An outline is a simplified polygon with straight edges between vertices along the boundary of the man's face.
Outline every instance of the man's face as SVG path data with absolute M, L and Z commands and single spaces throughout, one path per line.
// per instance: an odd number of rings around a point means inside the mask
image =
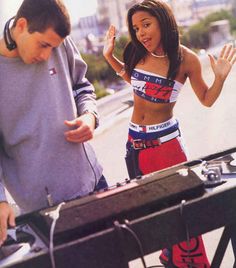
M 37 63 L 48 60 L 52 51 L 52 49 L 57 47 L 62 43 L 64 39 L 59 36 L 52 28 L 47 29 L 46 31 L 42 33 L 38 32 L 30 33 L 28 32 L 27 21 L 25 25 L 25 26 L 21 28 L 16 40 L 17 42 L 17 51 L 19 56 L 26 64 L 30 64 Z

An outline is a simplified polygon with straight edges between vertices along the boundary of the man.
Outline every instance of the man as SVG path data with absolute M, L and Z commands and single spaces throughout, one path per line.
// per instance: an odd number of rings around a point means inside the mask
M 68 13 L 61 0 L 24 0 L 15 17 L 7 23 L 4 32 L 4 37 L 0 41 L 0 173 L 1 177 L 0 186 L 0 245 L 7 238 L 7 225 L 15 226 L 15 215 L 6 200 L 3 183 L 23 212 L 28 212 L 48 206 L 52 200 L 54 205 L 63 201 L 86 195 L 101 186 L 106 187 L 106 182 L 102 174 L 102 170 L 91 147 L 86 141 L 92 138 L 94 129 L 97 124 L 96 107 L 94 88 L 85 77 L 87 67 L 72 40 L 68 37 L 71 27 Z

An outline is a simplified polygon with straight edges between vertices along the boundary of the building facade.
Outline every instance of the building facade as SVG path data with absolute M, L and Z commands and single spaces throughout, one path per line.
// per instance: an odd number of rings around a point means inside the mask
M 126 21 L 127 11 L 130 7 L 136 3 L 140 2 L 140 0 L 97 0 L 98 6 L 97 15 L 98 13 L 98 20 L 101 26 L 102 25 L 106 29 L 112 24 L 116 27 L 119 32 L 127 32 L 127 28 Z

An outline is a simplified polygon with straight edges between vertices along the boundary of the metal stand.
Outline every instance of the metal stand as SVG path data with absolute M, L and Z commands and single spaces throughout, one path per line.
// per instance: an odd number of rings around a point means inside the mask
M 236 224 L 232 224 L 234 225 L 227 226 L 225 227 L 221 237 L 218 245 L 213 259 L 211 265 L 212 268 L 215 268 L 220 267 L 221 264 L 227 248 L 229 242 L 232 234 L 232 230 L 235 230 L 236 228 Z

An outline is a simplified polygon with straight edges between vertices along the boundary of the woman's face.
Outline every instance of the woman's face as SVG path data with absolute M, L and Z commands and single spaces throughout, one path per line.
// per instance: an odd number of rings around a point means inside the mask
M 159 53 L 163 52 L 161 41 L 161 33 L 160 26 L 158 20 L 147 12 L 145 11 L 137 11 L 132 17 L 132 25 L 134 30 L 136 34 L 137 39 L 147 50 L 148 51 L 154 53 Z

